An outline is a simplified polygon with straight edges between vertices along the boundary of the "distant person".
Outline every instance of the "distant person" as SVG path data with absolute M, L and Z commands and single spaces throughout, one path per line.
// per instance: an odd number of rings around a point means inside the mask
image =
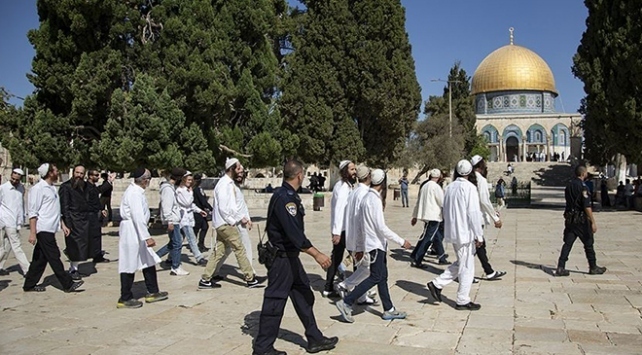
M 620 181 L 618 187 L 617 185 L 615 200 L 615 205 L 616 207 L 624 204 L 624 185 L 623 181 Z
M 272 185 L 271 184 L 270 182 L 266 187 L 265 190 L 266 193 L 273 193 L 274 189 Z
M 21 246 L 20 234 L 19 232 L 24 223 L 24 196 L 25 190 L 21 180 L 24 173 L 22 169 L 17 168 L 12 171 L 10 176 L 10 180 L 0 186 L 0 276 L 4 276 L 9 275 L 9 271 L 4 268 L 5 263 L 7 260 L 11 251 L 13 250 L 14 255 L 20 266 L 24 275 L 26 275 L 29 268 L 30 264 Z
M 401 179 L 399 179 L 400 188 L 402 203 L 402 207 L 409 207 L 408 198 L 408 190 L 409 182 L 407 178 L 407 174 L 404 174 Z
M 634 206 L 634 190 L 630 179 L 626 179 L 626 183 L 624 186 L 624 198 L 625 204 L 627 209 L 632 209 Z
M 113 188 L 113 181 L 116 177 L 116 173 L 112 173 L 110 174 L 106 173 L 102 173 L 101 177 L 103 180 L 102 184 L 98 188 L 100 192 L 100 196 L 101 210 L 107 210 L 107 223 L 113 222 L 112 221 L 113 216 L 111 204 L 111 200 Z M 104 221 L 104 217 L 100 219 Z
M 312 191 L 315 192 L 319 190 L 319 182 L 318 177 L 316 171 L 310 178 L 310 184 L 309 186 Z
M 497 204 L 499 208 L 503 208 L 505 205 L 505 192 L 506 182 L 500 177 L 495 186 L 495 195 L 497 202 Z
M 514 175 L 511 181 L 511 192 L 513 196 L 517 195 L 517 191 L 518 183 L 517 179 Z
M 325 185 L 326 177 L 325 177 L 321 174 L 319 174 L 318 177 L 319 182 L 318 184 L 320 192 L 325 190 Z
M 601 181 L 601 203 L 602 207 L 610 207 L 611 205 L 609 196 L 608 191 L 607 182 L 606 178 Z

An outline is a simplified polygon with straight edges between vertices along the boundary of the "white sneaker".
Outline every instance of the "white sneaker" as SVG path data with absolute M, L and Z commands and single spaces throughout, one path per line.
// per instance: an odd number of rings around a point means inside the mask
M 336 288 L 337 291 L 341 297 L 341 299 L 345 299 L 345 298 L 349 293 L 347 289 L 342 282 L 337 285 Z
M 171 275 L 180 276 L 184 276 L 189 275 L 189 272 L 183 269 L 180 266 L 176 269 L 172 268 L 170 274 Z
M 363 294 L 357 301 L 357 304 L 362 305 L 374 305 L 378 304 L 377 300 L 368 296 L 367 294 Z

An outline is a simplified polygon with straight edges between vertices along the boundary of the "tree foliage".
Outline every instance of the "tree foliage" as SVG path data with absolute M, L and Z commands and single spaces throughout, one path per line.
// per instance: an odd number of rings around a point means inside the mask
M 631 0 L 613 2 L 602 0 L 585 0 L 585 4 L 588 9 L 587 27 L 583 35 L 574 59 L 573 74 L 583 81 L 586 95 L 581 104 L 580 112 L 584 114 L 583 124 L 585 143 L 585 157 L 595 164 L 603 164 L 612 162 L 615 155 L 619 153 L 625 155 L 628 162 L 642 164 L 642 23 L 638 20 L 642 14 L 642 8 L 639 1 Z

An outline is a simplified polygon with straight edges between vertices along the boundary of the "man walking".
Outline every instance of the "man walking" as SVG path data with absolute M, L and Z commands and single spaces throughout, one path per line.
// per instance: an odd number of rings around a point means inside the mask
M 92 211 L 88 201 L 89 189 L 85 180 L 85 168 L 81 165 L 76 165 L 73 169 L 73 177 L 61 184 L 59 191 L 62 227 L 65 237 L 65 241 L 66 247 L 64 251 L 69 260 L 70 264 L 69 272 L 72 277 L 77 280 L 81 278 L 78 268 L 79 263 L 86 260 L 90 257 L 90 223 Z
M 174 168 L 170 171 L 169 177 L 163 180 L 160 185 L 160 212 L 162 223 L 167 226 L 167 230 L 169 237 L 169 242 L 156 252 L 160 258 L 169 253 L 168 262 L 171 266 L 171 270 L 170 275 L 181 276 L 189 275 L 189 272 L 185 270 L 181 267 L 181 251 L 183 238 L 180 231 L 180 223 L 181 219 L 179 206 L 176 199 L 176 186 L 186 172 L 186 170 L 181 168 Z
M 103 180 L 102 184 L 99 186 L 100 196 L 101 210 L 107 210 L 107 222 L 111 224 L 113 215 L 112 213 L 111 200 L 113 188 L 113 181 L 115 177 L 115 173 L 107 174 L 109 173 L 102 173 L 101 176 Z M 100 220 L 103 221 L 104 217 Z
M 409 182 L 406 175 L 405 172 L 401 179 L 399 179 L 400 190 L 402 203 L 402 207 L 409 207 L 408 198 L 408 194 Z
M 480 155 L 474 155 L 471 160 L 475 174 L 480 204 L 480 208 L 482 212 L 484 220 L 484 227 L 494 223 L 495 228 L 502 228 L 502 223 L 498 214 L 493 207 L 490 201 L 490 196 L 488 184 L 486 177 L 488 172 L 485 160 Z M 486 244 L 485 239 L 476 248 L 476 253 L 484 271 L 486 280 L 493 280 L 498 279 L 505 275 L 506 271 L 495 271 L 489 262 L 486 249 Z
M 230 247 L 233 251 L 243 274 L 247 287 L 252 288 L 257 287 L 260 283 L 256 278 L 252 267 L 249 261 L 237 227 L 239 225 L 251 227 L 251 220 L 240 211 L 237 201 L 235 182 L 243 172 L 240 162 L 235 158 L 230 159 L 228 158 L 225 165 L 225 174 L 217 183 L 214 190 L 214 204 L 213 223 L 217 233 L 217 240 L 215 252 L 215 257 L 211 257 L 208 261 L 198 286 L 199 288 L 205 289 L 219 286 L 211 282 L 217 267 L 222 262 L 225 255 L 225 248 Z
M 304 172 L 302 164 L 294 159 L 285 164 L 283 171 L 284 182 L 281 187 L 274 191 L 269 203 L 266 229 L 269 242 L 278 250 L 272 264 L 268 266 L 268 284 L 265 290 L 259 324 L 259 330 L 253 346 L 253 355 L 286 355 L 285 351 L 278 351 L 273 347 L 278 334 L 288 296 L 292 301 L 296 313 L 305 329 L 305 335 L 308 341 L 306 352 L 313 353 L 333 349 L 339 341 L 337 337 L 326 338 L 318 328 L 313 311 L 314 297 L 307 274 L 299 258 L 299 253 L 303 252 L 313 257 L 324 270 L 330 266 L 330 259 L 313 246 L 304 233 L 304 210 L 299 196 L 296 191 L 301 187 L 304 179 Z
M 134 179 L 133 183 L 128 187 L 123 195 L 120 207 L 120 213 L 122 220 L 119 226 L 119 268 L 121 288 L 121 295 L 117 303 L 117 308 L 142 308 L 142 302 L 135 299 L 132 290 L 136 271 L 142 270 L 148 294 L 144 297 L 146 303 L 153 303 L 168 299 L 168 293 L 159 291 L 157 280 L 156 265 L 161 261 L 152 248 L 155 244 L 154 239 L 150 236 L 147 225 L 150 217 L 149 207 L 144 193 L 149 184 L 151 177 L 150 171 L 140 167 L 131 173 L 130 177 Z
M 211 214 L 213 208 L 208 201 L 202 187 L 200 186 L 202 181 L 202 174 L 196 173 L 194 176 L 194 183 L 193 190 L 194 202 L 197 207 L 206 212 L 207 215 Z M 195 224 L 193 229 L 198 238 L 198 247 L 201 252 L 206 252 L 210 250 L 205 244 L 205 240 L 209 226 L 207 218 L 202 216 L 201 213 L 193 212 Z
M 413 227 L 419 219 L 424 222 L 424 227 L 423 232 L 411 254 L 411 267 L 420 268 L 422 269 L 426 267 L 423 263 L 424 256 L 431 245 L 433 250 L 438 254 L 438 264 L 443 265 L 451 264 L 447 260 L 448 255 L 445 253 L 443 245 L 442 225 L 442 211 L 444 194 L 443 190 L 438 183 L 441 178 L 441 171 L 438 169 L 432 169 L 429 174 L 429 179 L 421 185 L 419 196 L 417 203 L 414 209 L 411 224 Z
M 28 260 L 21 246 L 20 236 L 19 232 L 24 222 L 24 187 L 20 180 L 24 174 L 23 169 L 15 168 L 12 172 L 9 180 L 0 186 L 0 276 L 9 275 L 9 273 L 5 268 L 5 264 L 12 250 L 21 268 L 24 276 L 26 275 L 30 265 Z
M 339 170 L 341 179 L 334 184 L 331 202 L 331 230 L 333 247 L 331 255 L 332 263 L 327 270 L 326 277 L 326 281 L 322 295 L 325 297 L 337 297 L 339 296 L 334 289 L 334 278 L 343 259 L 343 255 L 346 247 L 345 240 L 345 230 L 344 226 L 345 210 L 350 192 L 352 191 L 353 186 L 356 181 L 356 168 L 354 163 L 348 160 L 342 160 L 339 165 Z
M 444 222 L 445 242 L 452 243 L 458 259 L 452 264 L 440 275 L 428 283 L 427 286 L 433 298 L 438 302 L 442 302 L 441 289 L 458 277 L 459 283 L 456 302 L 456 310 L 478 310 L 482 306 L 472 302 L 469 295 L 474 277 L 474 256 L 475 246 L 483 243 L 482 214 L 480 210 L 479 196 L 476 186 L 469 181 L 469 176 L 473 171 L 471 163 L 466 160 L 462 160 L 457 163 L 454 179 L 457 179 L 447 187 L 444 198 L 443 212 Z
M 90 210 L 89 217 L 90 256 L 92 257 L 94 263 L 108 263 L 110 260 L 104 257 L 104 252 L 102 249 L 102 220 L 107 214 L 100 201 L 101 187 L 103 186 L 96 186 L 101 174 L 95 169 L 90 169 L 87 175 L 87 198 L 88 198 L 87 202 Z
M 60 208 L 59 197 L 53 184 L 58 179 L 58 169 L 52 164 L 44 163 L 37 169 L 42 180 L 30 189 L 28 202 L 29 212 L 30 235 L 28 240 L 30 244 L 35 245 L 32 260 L 22 289 L 26 292 L 42 292 L 46 290 L 45 286 L 37 284 L 45 270 L 48 263 L 50 266 L 65 292 L 75 292 L 84 282 L 80 280 L 74 280 L 65 270 L 60 257 L 60 251 L 55 238 L 55 234 L 60 228 L 61 209 Z
M 353 323 L 352 308 L 356 300 L 367 292 L 370 288 L 377 286 L 384 312 L 381 319 L 387 320 L 402 319 L 406 318 L 406 313 L 398 311 L 392 303 L 387 282 L 388 277 L 387 260 L 386 255 L 389 241 L 394 241 L 406 249 L 410 248 L 411 244 L 389 229 L 385 223 L 380 192 L 384 187 L 385 173 L 382 169 L 376 169 L 371 172 L 371 186 L 363 201 L 358 219 L 363 223 L 363 233 L 365 237 L 365 253 L 369 254 L 371 262 L 369 277 L 362 282 L 348 295 L 343 299 L 336 302 L 336 306 L 345 322 Z
M 589 264 L 589 274 L 603 274 L 607 268 L 598 266 L 596 262 L 596 256 L 593 245 L 594 243 L 594 234 L 597 230 L 597 226 L 590 205 L 590 198 L 587 187 L 584 183 L 587 175 L 587 171 L 586 167 L 582 165 L 578 165 L 575 169 L 575 178 L 565 187 L 565 195 L 566 205 L 564 214 L 565 222 L 564 234 L 563 238 L 564 242 L 559 258 L 556 272 L 556 276 L 569 276 L 569 271 L 565 269 L 567 260 L 575 240 L 579 237 L 584 246 L 585 253 Z

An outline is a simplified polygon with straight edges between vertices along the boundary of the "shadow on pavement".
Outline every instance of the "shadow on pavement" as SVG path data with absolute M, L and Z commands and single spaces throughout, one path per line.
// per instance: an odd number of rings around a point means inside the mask
M 11 282 L 11 280 L 7 279 L 5 280 L 0 280 L 0 291 L 1 291 L 8 287 Z
M 242 333 L 251 336 L 254 340 L 258 334 L 259 326 L 259 319 L 261 312 L 259 311 L 254 311 L 244 316 L 244 323 L 241 327 Z M 307 345 L 307 341 L 299 334 L 293 332 L 286 329 L 280 328 L 278 334 L 278 338 L 300 346 L 304 349 Z

